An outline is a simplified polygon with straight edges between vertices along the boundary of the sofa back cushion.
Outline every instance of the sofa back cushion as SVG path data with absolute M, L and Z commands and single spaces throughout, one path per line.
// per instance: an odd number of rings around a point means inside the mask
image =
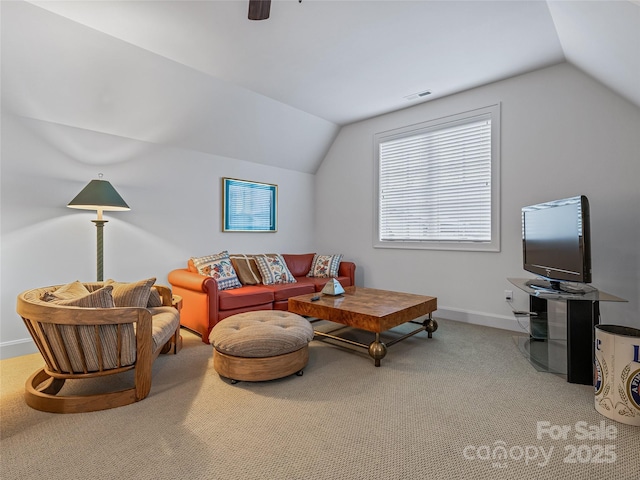
M 295 277 L 305 277 L 310 270 L 312 262 L 314 258 L 315 253 L 310 253 L 308 254 L 284 254 L 282 255 L 291 273 Z

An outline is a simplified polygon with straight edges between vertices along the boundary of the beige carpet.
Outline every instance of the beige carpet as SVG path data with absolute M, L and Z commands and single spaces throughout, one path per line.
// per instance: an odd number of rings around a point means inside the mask
M 640 476 L 640 429 L 609 420 L 594 411 L 592 387 L 569 384 L 558 376 L 536 372 L 520 354 L 510 332 L 440 320 L 440 327 L 431 340 L 423 333 L 392 346 L 379 369 L 366 354 L 316 341 L 311 342 L 309 363 L 302 377 L 293 376 L 273 382 L 230 384 L 212 371 L 211 348 L 189 333 L 183 331 L 184 347 L 178 356 L 162 356 L 155 362 L 152 392 L 146 400 L 123 408 L 85 414 L 49 414 L 30 409 L 22 399 L 24 380 L 43 363 L 38 354 L 0 361 L 1 410 L 0 479 L 27 479 L 374 479 L 600 479 L 637 480 Z M 574 438 L 576 421 L 592 426 L 614 425 L 617 431 L 614 440 L 578 440 Z M 573 427 L 566 440 L 537 439 L 537 422 Z M 507 458 L 491 458 L 503 446 Z

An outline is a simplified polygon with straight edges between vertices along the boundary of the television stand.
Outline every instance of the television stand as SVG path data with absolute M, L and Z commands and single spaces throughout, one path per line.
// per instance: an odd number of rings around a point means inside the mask
M 541 281 L 529 279 L 517 278 L 507 279 L 519 289 L 529 294 L 529 312 L 515 312 L 515 315 L 525 313 L 530 319 L 529 337 L 518 337 L 518 345 L 534 367 L 538 370 L 566 376 L 568 382 L 587 385 L 593 385 L 594 374 L 593 370 L 594 358 L 595 325 L 599 324 L 599 301 L 625 302 L 626 300 L 590 287 L 588 292 L 570 293 L 564 290 L 536 288 Z

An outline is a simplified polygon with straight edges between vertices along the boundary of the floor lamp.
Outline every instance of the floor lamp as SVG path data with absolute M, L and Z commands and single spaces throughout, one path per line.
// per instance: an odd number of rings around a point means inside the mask
M 97 228 L 97 281 L 103 281 L 103 228 L 107 220 L 103 220 L 102 215 L 102 211 L 126 211 L 131 209 L 108 181 L 101 179 L 103 174 L 99 174 L 99 179 L 91 181 L 67 206 L 71 208 L 90 210 L 96 210 L 98 217 L 94 222 Z

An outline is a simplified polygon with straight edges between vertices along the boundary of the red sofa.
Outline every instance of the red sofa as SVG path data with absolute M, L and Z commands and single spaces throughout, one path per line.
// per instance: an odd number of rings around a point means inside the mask
M 180 322 L 182 326 L 200 335 L 204 343 L 208 343 L 211 330 L 218 322 L 234 314 L 257 310 L 288 310 L 288 298 L 299 295 L 321 291 L 329 278 L 318 278 L 305 276 L 311 267 L 314 254 L 286 254 L 282 255 L 290 271 L 297 281 L 293 283 L 270 285 L 244 285 L 240 288 L 220 291 L 214 278 L 202 275 L 190 264 L 187 268 L 170 271 L 167 279 L 172 286 L 173 293 L 182 297 L 183 302 L 180 314 Z M 337 279 L 343 287 L 354 285 L 356 263 L 343 261 L 340 264 Z

